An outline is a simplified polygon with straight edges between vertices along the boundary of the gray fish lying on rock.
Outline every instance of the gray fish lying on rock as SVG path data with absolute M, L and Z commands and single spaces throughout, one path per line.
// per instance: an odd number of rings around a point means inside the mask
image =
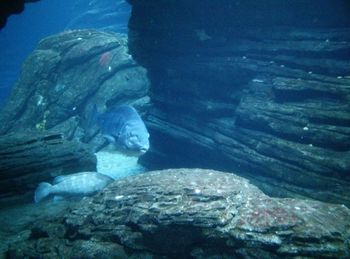
M 96 193 L 101 190 L 107 185 L 113 181 L 113 179 L 105 175 L 99 173 L 93 172 L 81 172 L 77 173 L 68 175 L 57 176 L 54 180 L 52 184 L 45 182 L 40 183 L 35 191 L 34 200 L 36 203 L 46 198 L 51 196 L 62 197 L 85 196 L 91 195 Z
M 94 108 L 93 115 L 93 119 L 98 125 L 104 137 L 111 143 L 113 143 L 116 149 L 127 155 L 134 155 L 138 156 L 143 154 L 147 152 L 149 148 L 149 133 L 142 119 L 137 112 L 132 106 L 126 105 L 115 107 L 108 111 L 102 114 L 97 113 L 96 105 Z

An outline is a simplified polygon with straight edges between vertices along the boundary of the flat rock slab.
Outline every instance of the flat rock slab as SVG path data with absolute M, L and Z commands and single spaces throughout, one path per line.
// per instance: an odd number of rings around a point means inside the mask
M 324 257 L 348 258 L 350 254 L 349 240 L 350 236 L 350 210 L 344 206 L 306 200 L 270 198 L 246 180 L 233 174 L 210 170 L 196 169 L 171 169 L 160 171 L 154 171 L 116 181 L 94 197 L 85 199 L 55 219 L 40 222 L 33 227 L 29 238 L 10 246 L 7 255 L 18 257 L 27 256 L 49 258 L 73 257 L 80 258 L 92 258 L 97 255 L 101 258 L 119 257 L 137 258 L 146 255 L 164 258 L 207 258 L 211 256 L 218 258 L 290 258 L 298 256 L 317 258 Z

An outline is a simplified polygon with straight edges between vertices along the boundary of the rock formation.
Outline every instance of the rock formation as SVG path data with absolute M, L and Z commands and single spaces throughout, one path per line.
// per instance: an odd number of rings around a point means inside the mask
M 1 112 L 0 117 L 1 152 L 0 179 L 1 196 L 6 197 L 22 193 L 33 189 L 40 181 L 47 180 L 55 174 L 63 174 L 89 170 L 95 170 L 96 160 L 92 153 L 104 144 L 104 139 L 100 134 L 96 135 L 97 128 L 93 128 L 90 122 L 92 106 L 96 105 L 101 113 L 110 106 L 127 103 L 132 104 L 142 111 L 149 102 L 148 91 L 148 81 L 145 70 L 134 62 L 128 52 L 126 39 L 115 34 L 88 30 L 67 31 L 44 39 L 39 43 L 37 48 L 27 59 L 23 66 L 22 73 L 17 83 L 14 87 Z M 82 142 L 87 142 L 91 144 L 90 153 L 84 151 Z M 85 161 L 79 161 L 83 156 L 87 156 Z M 13 168 L 13 164 L 22 164 Z
M 35 50 L 24 63 L 21 76 L 11 93 L 0 116 L 2 121 L 7 122 L 0 125 L 0 135 L 13 131 L 20 131 L 24 129 L 43 130 L 54 130 L 63 132 L 67 138 L 80 138 L 83 134 L 81 125 L 87 123 L 91 114 L 92 107 L 95 103 L 100 111 L 104 110 L 110 106 L 126 103 L 130 103 L 140 107 L 148 103 L 148 82 L 145 70 L 134 62 L 128 52 L 126 39 L 115 34 L 88 30 L 68 31 L 43 39 Z
M 11 150 L 11 143 L 19 143 L 7 136 L 28 130 L 49 134 L 49 139 L 29 140 L 29 144 L 55 140 L 58 131 L 69 144 L 80 140 L 99 148 L 103 140 L 88 124 L 93 104 L 101 111 L 122 103 L 133 104 L 143 113 L 151 134 L 151 149 L 141 160 L 149 168 L 190 167 L 208 167 L 236 173 L 241 176 L 211 170 L 185 169 L 157 171 L 116 181 L 96 196 L 82 200 L 74 207 L 53 218 L 39 222 L 16 237 L 4 255 L 8 257 L 87 258 L 138 258 L 148 256 L 178 258 L 238 257 L 242 258 L 321 257 L 349 258 L 350 182 L 350 19 L 346 11 L 346 1 L 322 1 L 316 10 L 307 0 L 293 1 L 237 1 L 185 0 L 173 1 L 129 0 L 133 7 L 128 40 L 115 34 L 90 30 L 67 31 L 42 40 L 23 66 L 22 74 L 0 115 L 0 134 L 4 136 L 4 150 Z M 271 198 L 267 194 L 282 197 L 296 197 L 304 199 Z M 34 174 L 25 174 L 24 178 L 32 181 Z M 304 198 L 312 198 L 336 204 L 308 200 Z M 246 180 L 260 186 L 265 194 Z M 22 186 L 33 186 L 33 182 L 26 182 Z M 15 145 L 14 152 L 23 152 Z
M 309 1 L 263 1 L 219 1 L 135 1 L 130 0 L 133 10 L 129 23 L 129 44 L 130 52 L 138 62 L 147 68 L 152 84 L 151 93 L 154 106 L 147 119 L 151 133 L 153 150 L 143 160 L 150 168 L 194 166 L 204 166 L 217 169 L 234 170 L 241 175 L 250 179 L 271 195 L 306 197 L 350 205 L 350 55 L 350 16 L 345 14 L 349 7 L 345 1 L 323 1 L 316 10 Z
M 286 9 L 285 4 L 277 4 L 270 0 L 265 8 L 254 1 L 239 5 L 227 0 L 219 5 L 209 1 L 200 1 L 205 8 L 198 8 L 198 1 L 176 2 L 130 1 L 133 6 L 133 14 L 129 23 L 129 44 L 130 52 L 138 63 L 146 67 L 152 84 L 150 91 L 154 105 L 150 110 L 147 119 L 151 134 L 152 150 L 143 159 L 143 163 L 151 168 L 195 166 L 232 170 L 250 179 L 269 194 L 280 196 L 310 197 L 322 200 L 350 205 L 350 132 L 349 107 L 350 91 L 349 87 L 350 20 L 344 13 L 344 1 L 331 5 L 327 0 L 320 5 L 321 10 L 329 10 L 339 14 L 328 20 L 304 1 L 290 5 L 290 13 L 295 14 L 302 6 L 306 10 L 302 17 L 271 16 L 268 12 L 279 13 Z M 88 30 L 65 32 L 42 40 L 23 66 L 23 72 L 0 116 L 4 123 L 0 125 L 1 134 L 28 128 L 40 130 L 54 129 L 65 134 L 67 139 L 76 139 L 100 145 L 102 141 L 94 132 L 86 134 L 84 124 L 90 116 L 92 105 L 97 104 L 100 111 L 120 103 L 132 103 L 144 111 L 149 102 L 149 83 L 144 69 L 137 64 L 129 54 L 126 39 L 113 34 Z
M 43 220 L 32 226 L 29 232 L 17 243 L 10 245 L 6 255 L 15 258 L 31 257 L 56 258 L 138 258 L 146 256 L 160 258 L 250 258 L 292 258 L 296 256 L 312 258 L 345 258 L 349 256 L 350 210 L 343 205 L 335 205 L 308 200 L 270 198 L 245 179 L 231 174 L 211 170 L 191 169 L 172 169 L 145 173 L 137 176 L 125 178 L 111 184 L 103 191 L 92 198 L 87 198 L 55 219 Z
M 57 175 L 82 171 L 96 171 L 96 158 L 90 147 L 79 142 L 65 140 L 61 134 L 46 132 L 23 132 L 5 135 L 0 137 L 0 201 L 2 205 L 20 201 L 27 201 L 32 202 L 33 196 L 33 190 L 37 187 L 37 183 L 50 180 Z

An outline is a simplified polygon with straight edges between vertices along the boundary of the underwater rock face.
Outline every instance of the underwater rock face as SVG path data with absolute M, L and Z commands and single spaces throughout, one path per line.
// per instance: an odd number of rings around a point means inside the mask
M 92 258 L 97 255 L 101 258 L 139 258 L 143 256 L 165 256 L 165 258 L 207 258 L 211 256 L 221 258 L 287 258 L 297 256 L 317 258 L 324 257 L 345 258 L 349 256 L 350 210 L 342 205 L 337 205 L 308 200 L 270 198 L 245 179 L 230 173 L 199 169 L 171 169 L 160 171 L 154 171 L 116 181 L 94 197 L 84 199 L 75 206 L 56 218 L 41 221 L 31 228 L 31 234 L 18 243 L 10 245 L 6 255 L 18 258 L 27 257 L 62 258 Z
M 309 1 L 235 1 L 227 0 L 218 2 L 206 0 L 172 1 L 152 1 L 130 0 L 133 10 L 129 23 L 129 51 L 139 63 L 146 67 L 152 82 L 151 94 L 154 105 L 147 118 L 149 131 L 152 137 L 152 150 L 141 159 L 148 167 L 156 169 L 166 166 L 179 167 L 207 167 L 219 169 L 232 170 L 249 179 L 269 194 L 284 197 L 310 197 L 325 201 L 350 205 L 350 25 L 349 6 L 347 1 L 322 1 L 317 8 Z
M 149 102 L 148 91 L 149 82 L 146 76 L 146 71 L 136 63 L 128 53 L 127 40 L 122 36 L 112 33 L 108 33 L 92 30 L 74 30 L 61 33 L 41 40 L 36 48 L 23 65 L 21 76 L 13 89 L 0 114 L 0 138 L 1 152 L 0 176 L 1 198 L 7 199 L 11 196 L 26 193 L 33 190 L 39 182 L 47 180 L 57 175 L 85 171 L 96 171 L 96 159 L 92 152 L 102 145 L 105 140 L 89 123 L 92 108 L 95 104 L 101 112 L 111 106 L 122 104 L 130 104 L 142 111 Z M 90 143 L 91 150 L 80 142 Z
M 120 35 L 92 30 L 74 30 L 51 36 L 40 41 L 37 47 L 24 63 L 21 75 L 5 104 L 0 116 L 2 123 L 0 127 L 0 134 L 27 129 L 42 130 L 53 130 L 64 133 L 68 139 L 82 139 L 86 136 L 82 126 L 91 115 L 92 106 L 96 104 L 100 112 L 111 106 L 125 103 L 134 105 L 138 108 L 142 107 L 150 101 L 147 96 L 149 83 L 144 69 L 137 64 L 128 53 L 127 40 Z
M 6 203 L 10 204 L 16 201 L 27 201 L 32 202 L 33 198 L 33 192 L 39 182 L 50 180 L 53 176 L 82 171 L 80 170 L 92 171 L 96 171 L 96 158 L 90 147 L 79 142 L 75 141 L 67 141 L 61 134 L 46 132 L 23 132 L 8 134 L 0 137 L 0 202 L 3 206 Z

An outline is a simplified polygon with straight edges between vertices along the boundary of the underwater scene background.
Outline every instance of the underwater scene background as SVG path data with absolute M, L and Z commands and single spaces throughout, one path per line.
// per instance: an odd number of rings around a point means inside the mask
M 350 3 L 345 0 L 306 1 L 209 0 L 47 1 L 26 2 L 23 13 L 10 16 L 0 32 L 1 61 L 0 104 L 0 257 L 8 258 L 350 258 Z

